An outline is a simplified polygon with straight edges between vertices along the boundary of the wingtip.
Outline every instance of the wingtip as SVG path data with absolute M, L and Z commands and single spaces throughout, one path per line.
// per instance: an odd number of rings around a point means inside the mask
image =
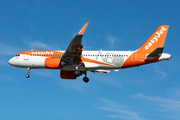
M 88 21 L 84 26 L 79 32 L 79 34 L 84 34 L 85 31 L 89 23 Z

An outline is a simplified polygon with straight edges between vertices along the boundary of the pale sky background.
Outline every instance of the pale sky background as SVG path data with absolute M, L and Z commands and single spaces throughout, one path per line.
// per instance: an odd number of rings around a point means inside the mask
M 180 60 L 179 51 L 180 39 L 179 35 L 180 29 L 180 0 L 127 0 L 109 0 L 99 1 L 95 0 L 85 1 L 66 0 L 62 1 L 56 0 L 15 0 L 0 0 L 0 53 L 1 57 L 0 62 L 0 120 L 41 120 L 39 119 L 48 120 L 180 120 L 180 81 L 179 77 L 180 73 Z M 172 61 L 164 61 L 139 67 L 125 69 L 108 74 L 101 74 L 88 72 L 88 76 L 90 80 L 89 84 L 84 83 L 81 76 L 76 80 L 64 80 L 60 78 L 60 70 L 54 70 L 32 69 L 30 75 L 30 79 L 24 78 L 28 70 L 13 67 L 8 64 L 8 60 L 20 52 L 30 50 L 65 50 L 74 36 L 76 35 L 86 22 L 90 22 L 83 37 L 84 50 L 136 50 L 149 38 L 160 25 L 170 25 L 165 44 L 164 52 L 172 54 Z

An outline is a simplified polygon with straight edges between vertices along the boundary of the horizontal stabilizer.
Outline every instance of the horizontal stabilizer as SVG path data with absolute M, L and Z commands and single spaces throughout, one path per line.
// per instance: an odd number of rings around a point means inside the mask
M 99 70 L 91 71 L 92 72 L 104 73 L 109 74 L 111 72 L 115 72 L 119 71 L 119 69 L 111 70 L 97 69 Z
M 156 57 L 160 57 L 162 54 L 164 47 L 159 47 L 156 49 L 146 57 L 149 59 L 151 59 Z
M 95 72 L 102 73 L 102 72 L 108 74 L 109 74 L 110 71 L 109 70 L 97 69 L 99 70 L 95 70 Z

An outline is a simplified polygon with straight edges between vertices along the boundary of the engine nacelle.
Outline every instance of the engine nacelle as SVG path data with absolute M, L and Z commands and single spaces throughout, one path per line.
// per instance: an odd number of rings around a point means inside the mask
M 61 69 L 60 64 L 61 58 L 46 58 L 45 63 L 45 67 L 51 69 Z
M 74 72 L 75 71 L 71 71 L 61 70 L 60 75 L 61 78 L 64 79 L 76 79 Z

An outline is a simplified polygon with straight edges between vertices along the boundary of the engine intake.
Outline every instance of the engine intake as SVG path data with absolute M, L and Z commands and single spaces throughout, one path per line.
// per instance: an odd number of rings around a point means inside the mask
M 65 65 L 66 67 L 66 63 L 65 60 L 61 59 L 60 63 L 60 67 L 63 68 Z

